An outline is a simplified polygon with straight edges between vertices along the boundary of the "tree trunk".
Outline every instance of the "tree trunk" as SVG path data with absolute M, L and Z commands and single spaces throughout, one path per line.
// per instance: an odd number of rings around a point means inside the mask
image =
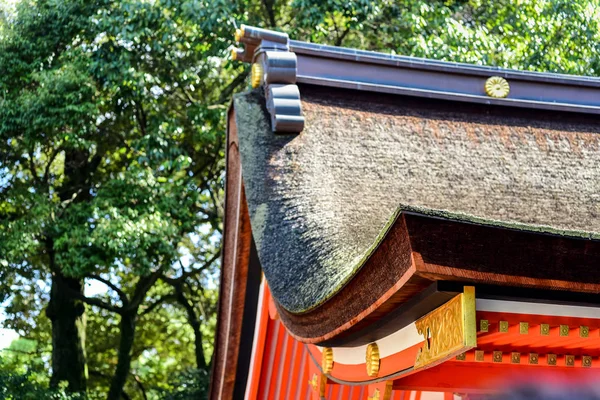
M 121 399 L 130 369 L 132 358 L 132 350 L 134 342 L 136 325 L 137 309 L 125 312 L 121 315 L 120 330 L 120 339 L 117 366 L 111 382 L 107 400 L 117 400 Z
M 188 322 L 193 329 L 195 342 L 195 353 L 197 369 L 206 371 L 208 369 L 203 350 L 203 336 L 201 330 L 201 323 L 193 307 L 189 302 L 183 293 L 181 287 L 176 287 L 177 300 L 186 310 Z
M 195 338 L 195 352 L 197 368 L 198 369 L 207 371 L 208 370 L 204 354 L 203 347 L 203 337 L 200 328 L 200 323 L 197 321 L 193 323 L 191 321 L 191 325 L 193 329 Z
M 81 280 L 66 277 L 60 274 L 55 274 L 52 278 L 51 294 L 49 304 L 45 313 L 52 322 L 52 375 L 50 383 L 52 387 L 57 387 L 62 380 L 68 383 L 67 390 L 71 392 L 82 392 L 86 391 L 87 370 L 85 352 L 85 307 L 83 303 L 69 295 L 70 290 L 83 293 L 83 284 Z

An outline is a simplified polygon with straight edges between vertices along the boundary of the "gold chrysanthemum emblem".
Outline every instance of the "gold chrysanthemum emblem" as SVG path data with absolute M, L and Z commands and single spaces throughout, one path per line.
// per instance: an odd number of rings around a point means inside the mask
M 322 370 L 324 374 L 330 374 L 333 368 L 333 352 L 332 348 L 324 348 L 322 354 Z
M 366 364 L 367 372 L 368 376 L 372 377 L 376 377 L 378 375 L 380 366 L 380 355 L 378 347 L 376 343 L 371 343 L 367 346 L 366 355 Z
M 488 78 L 485 84 L 485 91 L 488 96 L 496 98 L 503 98 L 507 97 L 510 91 L 510 86 L 508 82 L 504 78 L 497 76 L 492 77 Z
M 261 63 L 256 62 L 252 65 L 251 74 L 251 83 L 253 88 L 256 88 L 260 86 L 262 82 L 263 78 L 264 71 L 263 67 Z

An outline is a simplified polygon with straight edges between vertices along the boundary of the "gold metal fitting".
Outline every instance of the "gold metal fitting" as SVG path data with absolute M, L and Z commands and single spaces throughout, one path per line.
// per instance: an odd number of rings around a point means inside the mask
M 476 350 L 475 353 L 475 361 L 482 362 L 484 361 L 484 351 L 482 350 Z
M 592 357 L 590 356 L 583 356 L 582 359 L 582 366 L 586 368 L 590 368 L 592 365 Z
M 520 334 L 528 334 L 529 332 L 529 323 L 525 322 L 520 322 L 519 326 L 519 330 Z
M 376 343 L 371 343 L 367 346 L 366 353 L 366 364 L 367 372 L 368 376 L 372 377 L 376 377 L 378 375 L 380 366 L 380 355 L 378 347 Z
M 369 397 L 368 400 L 380 400 L 380 393 L 379 389 L 375 389 L 373 395 L 374 396 Z
M 569 325 L 560 325 L 559 330 L 559 336 L 564 337 L 570 336 L 569 335 L 569 330 L 570 332 Z
M 241 40 L 244 36 L 245 34 L 244 27 L 242 24 L 241 28 L 236 29 L 234 37 L 236 42 L 240 42 Z
M 555 354 L 548 354 L 547 357 L 547 364 L 552 366 L 556 366 L 557 364 L 557 355 Z
M 588 338 L 589 336 L 589 327 L 587 326 L 580 326 L 580 328 L 579 333 L 581 338 Z
M 308 381 L 308 384 L 314 389 L 312 390 L 316 390 L 318 385 L 318 378 L 317 374 L 313 374 L 313 375 L 312 379 Z
M 332 348 L 326 347 L 328 348 L 323 348 L 322 357 L 322 370 L 324 374 L 330 374 L 333 368 L 334 361 L 333 360 L 333 352 Z
M 253 88 L 255 88 L 259 87 L 262 83 L 263 79 L 264 71 L 263 67 L 261 63 L 256 62 L 252 65 L 251 74 L 251 83 Z
M 496 98 L 503 98 L 507 97 L 510 91 L 510 86 L 508 82 L 503 78 L 498 76 L 494 76 L 487 79 L 485 85 L 485 91 L 488 96 Z
M 521 354 L 518 352 L 512 352 L 511 355 L 511 363 L 515 364 L 519 364 L 521 360 Z
M 480 319 L 480 332 L 488 332 L 489 328 L 489 321 L 487 320 L 482 319 L 481 321 Z
M 493 362 L 500 363 L 503 361 L 503 355 L 502 351 L 493 351 Z
M 529 364 L 538 364 L 539 358 L 538 354 L 536 353 L 530 353 L 529 356 Z
M 575 364 L 575 356 L 573 355 L 566 355 L 565 358 L 565 365 L 569 367 L 573 367 Z
M 508 321 L 500 321 L 499 324 L 499 332 L 506 333 L 508 332 L 509 326 Z
M 550 334 L 550 325 L 548 324 L 541 324 L 540 327 L 540 334 L 543 336 L 549 336 Z

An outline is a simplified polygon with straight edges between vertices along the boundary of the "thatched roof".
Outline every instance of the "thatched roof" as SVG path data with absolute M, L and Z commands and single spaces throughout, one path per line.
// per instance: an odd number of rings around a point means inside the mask
M 313 309 L 331 297 L 351 279 L 376 247 L 399 212 L 406 208 L 447 218 L 590 239 L 600 238 L 600 124 L 590 117 L 403 97 L 301 86 L 305 129 L 298 135 L 273 134 L 264 99 L 258 91 L 237 95 L 233 102 L 240 147 L 242 171 L 254 238 L 262 267 L 274 297 L 288 311 L 298 313 Z

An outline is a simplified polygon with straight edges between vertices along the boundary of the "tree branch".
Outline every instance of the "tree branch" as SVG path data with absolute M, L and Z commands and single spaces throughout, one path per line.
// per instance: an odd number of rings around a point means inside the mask
M 148 291 L 154 284 L 158 280 L 161 275 L 161 270 L 160 268 L 147 276 L 141 277 L 136 285 L 133 295 L 128 305 L 122 309 L 126 312 L 129 312 L 137 309 L 143 301 Z
M 94 275 L 89 275 L 88 278 L 96 280 L 103 283 L 110 288 L 116 292 L 123 303 L 124 307 L 125 306 L 129 303 L 128 295 L 120 289 L 114 284 L 108 280 L 101 277 L 102 276 Z
M 160 276 L 160 279 L 169 284 L 173 286 L 176 286 L 182 283 L 188 278 L 192 276 L 200 273 L 205 270 L 213 264 L 220 256 L 220 251 L 218 251 L 206 262 L 200 267 L 187 272 L 183 271 L 181 276 L 175 278 L 171 278 L 163 275 Z
M 114 306 L 98 298 L 93 298 L 87 297 L 81 293 L 68 287 L 65 287 L 69 294 L 71 296 L 76 299 L 80 300 L 87 304 L 94 306 L 119 314 L 123 314 L 123 308 Z
M 274 0 L 262 0 L 263 4 L 267 13 L 271 29 L 276 27 L 276 23 L 274 10 L 273 5 L 274 7 Z
M 176 296 L 173 294 L 169 294 L 161 297 L 151 304 L 140 313 L 140 316 L 144 316 L 150 313 L 161 304 L 170 300 L 176 300 Z
M 345 29 L 345 30 L 340 36 L 339 34 L 336 40 L 335 45 L 336 46 L 341 46 L 343 41 L 350 31 L 350 27 L 349 27 Z
M 62 150 L 62 146 L 58 146 L 51 154 L 48 159 L 48 162 L 45 169 L 43 177 L 43 183 L 47 183 L 49 177 L 50 169 L 53 163 L 58 155 Z
M 39 178 L 36 167 L 34 161 L 33 155 L 33 151 L 31 150 L 29 151 L 28 152 L 28 158 L 29 166 L 33 179 L 36 184 L 39 184 Z
M 139 377 L 132 373 L 132 375 L 136 383 L 142 394 L 144 400 L 147 400 L 147 395 L 144 387 L 142 383 L 139 379 Z
M 143 107 L 141 103 L 136 101 L 135 104 L 135 111 L 136 119 L 138 122 L 139 127 L 141 132 L 143 136 L 146 136 L 146 116 Z
M 245 81 L 248 76 L 250 72 L 250 68 L 246 68 L 231 81 L 226 87 L 221 90 L 221 94 L 218 99 L 216 104 L 222 104 L 230 100 L 232 94 L 237 88 L 241 84 Z
M 174 287 L 177 295 L 177 301 L 186 311 L 188 318 L 188 322 L 194 331 L 195 341 L 195 352 L 197 368 L 204 370 L 206 369 L 206 361 L 202 345 L 203 338 L 202 340 L 201 324 L 195 311 L 193 305 L 189 302 L 184 293 L 181 285 L 179 285 Z

